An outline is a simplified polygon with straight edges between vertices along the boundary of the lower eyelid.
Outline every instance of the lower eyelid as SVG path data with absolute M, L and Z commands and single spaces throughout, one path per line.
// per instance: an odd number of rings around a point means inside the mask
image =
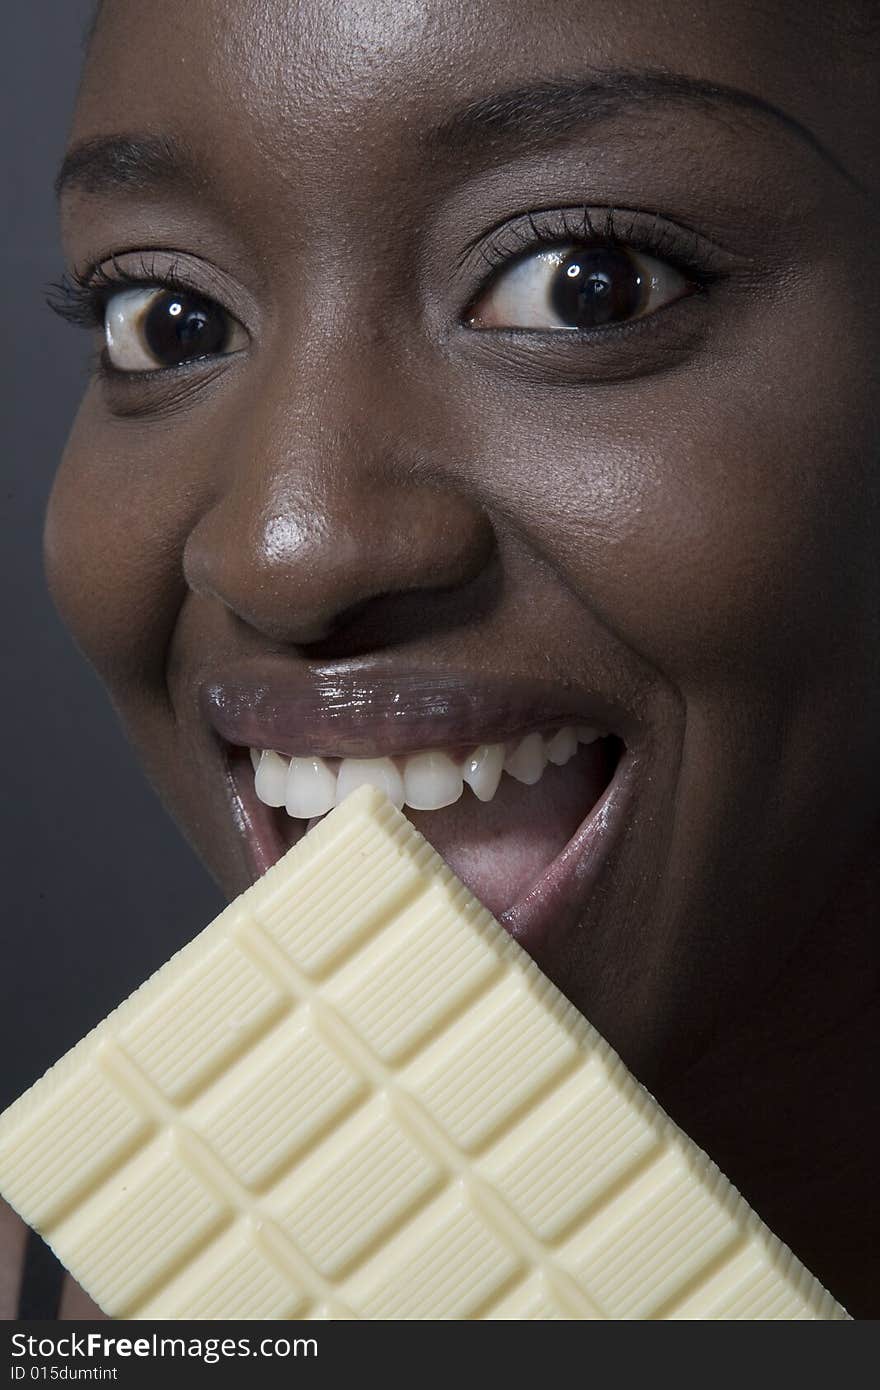
M 154 375 L 180 371 L 184 367 L 206 362 L 243 350 L 251 339 L 240 321 L 221 304 L 208 300 L 226 318 L 231 344 L 221 352 L 207 353 L 173 364 L 151 363 L 147 349 L 140 344 L 138 335 L 143 325 L 143 317 L 149 310 L 151 300 L 174 287 L 156 283 L 131 286 L 126 289 L 119 289 L 105 297 L 103 321 L 105 347 L 101 357 L 104 376 L 113 378 L 132 377 L 139 381 Z M 114 318 L 113 307 L 118 301 L 121 305 L 115 311 L 117 323 L 117 336 L 121 343 L 118 349 L 117 360 L 113 360 L 112 350 L 113 346 L 111 324 Z M 123 317 L 123 304 L 131 310 L 131 321 Z M 187 294 L 204 299 L 197 291 L 181 290 L 181 294 Z M 120 365 L 119 357 L 128 357 L 129 365 Z
M 470 329 L 464 322 L 449 344 L 468 359 L 472 370 L 486 370 L 487 381 L 500 378 L 522 385 L 558 389 L 595 386 L 656 376 L 680 367 L 698 352 L 706 340 L 712 303 L 702 287 L 697 287 L 682 298 L 642 317 L 604 328 L 592 330 L 543 330 L 516 328 Z
M 105 345 L 98 353 L 96 359 L 96 368 L 100 375 L 115 382 L 142 383 L 160 379 L 166 380 L 180 376 L 196 369 L 204 370 L 207 365 L 219 365 L 243 354 L 244 348 L 231 349 L 222 353 L 208 354 L 192 358 L 178 364 L 165 366 L 161 365 L 145 369 L 121 369 L 115 366 L 110 359 Z
M 608 331 L 615 323 L 630 322 L 654 313 L 683 296 L 694 282 L 678 267 L 634 246 L 601 242 L 580 244 L 575 240 L 549 248 L 527 251 L 495 270 L 468 306 L 461 320 L 475 331 L 515 329 L 552 333 L 580 332 L 578 325 L 551 320 L 560 318 L 551 301 L 554 274 L 569 262 L 569 273 L 577 273 L 584 257 L 614 251 L 618 258 L 625 257 L 629 266 L 650 282 L 645 303 L 638 312 L 608 323 L 595 325 L 595 331 Z M 650 306 L 655 293 L 661 297 L 661 303 Z

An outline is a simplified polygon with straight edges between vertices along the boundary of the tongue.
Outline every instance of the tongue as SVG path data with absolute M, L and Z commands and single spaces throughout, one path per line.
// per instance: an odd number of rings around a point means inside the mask
M 456 803 L 440 810 L 425 812 L 405 808 L 406 815 L 435 848 L 456 874 L 495 916 L 499 916 L 525 896 L 572 837 L 610 780 L 603 740 L 580 748 L 578 755 L 563 767 L 547 765 L 538 784 L 527 787 L 505 774 L 491 803 L 482 803 L 467 789 Z

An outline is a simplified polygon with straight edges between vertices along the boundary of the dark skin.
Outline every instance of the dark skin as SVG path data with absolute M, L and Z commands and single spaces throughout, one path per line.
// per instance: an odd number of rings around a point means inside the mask
M 615 5 L 498 3 L 370 6 L 207 0 L 111 0 L 97 25 L 70 142 L 144 131 L 186 143 L 199 177 L 150 188 L 73 185 L 61 200 L 66 257 L 76 271 L 145 249 L 155 271 L 176 262 L 245 329 L 234 350 L 161 375 L 96 380 L 88 389 L 55 484 L 46 525 L 47 576 L 60 611 L 104 681 L 153 782 L 195 849 L 231 898 L 251 881 L 217 755 L 197 702 L 197 682 L 229 662 L 272 651 L 299 668 L 357 665 L 385 673 L 458 671 L 506 682 L 539 673 L 551 685 L 597 688 L 639 714 L 638 781 L 625 832 L 572 925 L 545 945 L 539 962 L 787 1244 L 858 1318 L 879 1315 L 877 1172 L 878 665 L 877 267 L 873 68 L 859 42 L 858 11 L 834 28 L 782 2 L 756 7 L 615 0 Z M 584 334 L 474 326 L 469 317 L 488 272 L 480 248 L 527 213 L 624 209 L 627 235 L 663 224 L 662 263 L 688 262 L 687 291 L 630 326 Z M 564 81 L 551 129 L 486 114 L 465 129 L 454 113 L 490 95 Z M 611 77 L 664 71 L 696 80 L 701 91 Z M 600 82 L 589 122 L 572 82 Z

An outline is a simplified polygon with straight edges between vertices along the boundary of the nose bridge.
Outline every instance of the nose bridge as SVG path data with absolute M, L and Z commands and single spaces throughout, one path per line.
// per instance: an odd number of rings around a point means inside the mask
M 481 504 L 444 478 L 434 411 L 433 439 L 417 438 L 415 418 L 428 419 L 400 374 L 390 372 L 380 353 L 364 352 L 326 362 L 313 355 L 300 373 L 279 374 L 248 397 L 248 408 L 226 442 L 222 486 L 188 538 L 184 554 L 185 575 L 192 590 L 215 598 L 272 641 L 304 644 L 327 636 L 343 616 L 373 600 L 414 591 L 448 590 L 468 585 L 484 568 L 493 549 L 492 529 Z

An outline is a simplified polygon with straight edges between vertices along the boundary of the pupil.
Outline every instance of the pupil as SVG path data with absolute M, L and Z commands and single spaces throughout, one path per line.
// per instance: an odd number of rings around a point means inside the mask
M 568 327 L 588 329 L 634 317 L 643 306 L 645 291 L 644 278 L 632 257 L 624 250 L 613 247 L 583 248 L 572 253 L 559 267 L 551 287 L 550 296 L 553 310 Z
M 156 297 L 144 319 L 143 334 L 150 352 L 165 365 L 175 365 L 184 361 L 223 351 L 227 337 L 227 326 L 224 314 L 217 306 L 197 295 L 166 291 Z

